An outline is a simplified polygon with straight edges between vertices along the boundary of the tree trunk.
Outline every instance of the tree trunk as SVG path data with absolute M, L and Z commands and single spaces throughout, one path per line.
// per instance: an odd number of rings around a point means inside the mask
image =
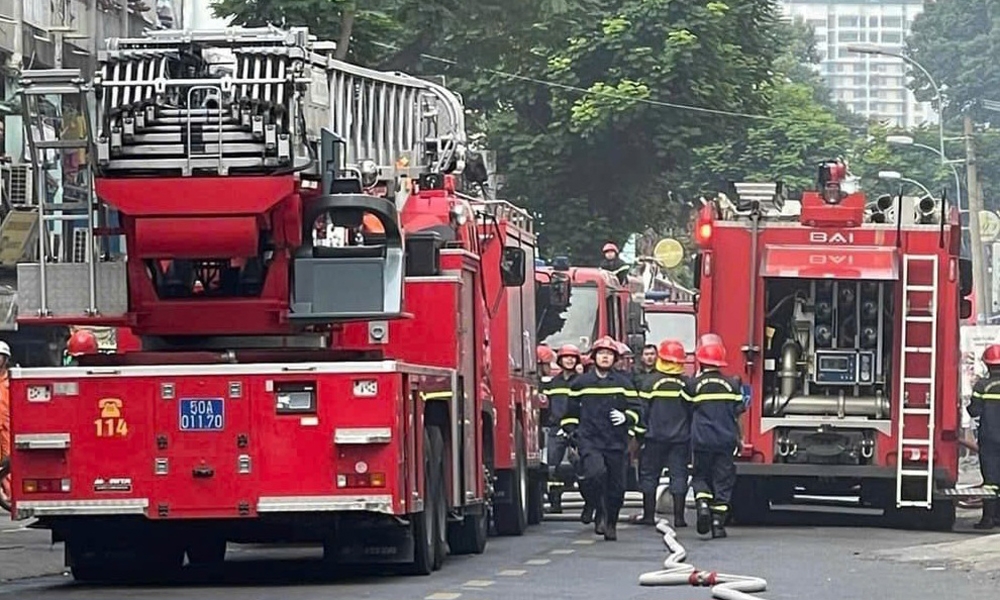
M 346 3 L 342 11 L 340 29 L 340 33 L 334 55 L 334 58 L 338 60 L 346 60 L 348 53 L 357 8 L 355 2 Z

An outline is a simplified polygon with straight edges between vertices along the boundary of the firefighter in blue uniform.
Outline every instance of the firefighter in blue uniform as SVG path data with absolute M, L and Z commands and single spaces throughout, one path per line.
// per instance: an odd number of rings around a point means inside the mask
M 697 507 L 697 532 L 702 535 L 710 533 L 714 539 L 727 537 L 724 524 L 736 478 L 735 455 L 741 441 L 739 418 L 744 410 L 742 384 L 738 378 L 724 376 L 719 369 L 727 366 L 726 350 L 719 336 L 707 334 L 699 340 L 696 356 L 700 371 L 691 384 L 691 400 L 692 404 L 691 433 L 694 471 L 691 484 L 694 490 Z
M 580 456 L 580 488 L 586 504 L 596 512 L 594 532 L 610 542 L 617 539 L 617 521 L 624 499 L 626 483 L 627 449 L 630 437 L 635 435 L 635 428 L 641 421 L 641 405 L 630 378 L 613 369 L 620 352 L 616 342 L 609 337 L 603 337 L 594 343 L 591 350 L 594 361 L 593 369 L 582 374 L 572 384 L 567 412 L 561 423 L 563 434 L 575 437 Z M 588 506 L 581 517 L 585 523 L 589 522 Z
M 975 383 L 967 410 L 971 417 L 978 420 L 977 432 L 980 464 L 984 490 L 992 491 L 995 496 L 1000 490 L 1000 344 L 993 344 L 985 349 L 982 358 L 988 369 L 988 375 Z M 989 530 L 1000 525 L 1000 517 L 997 513 L 997 497 L 983 499 L 983 508 L 981 520 L 973 527 L 979 530 Z
M 656 378 L 648 389 L 639 392 L 644 402 L 644 445 L 640 460 L 640 489 L 643 495 L 643 514 L 636 522 L 643 524 L 655 524 L 656 493 L 663 467 L 669 468 L 669 491 L 673 499 L 674 517 L 673 527 L 687 527 L 684 513 L 688 484 L 688 465 L 691 457 L 690 428 L 692 406 L 691 399 L 691 382 L 683 375 L 687 354 L 681 342 L 674 340 L 663 340 L 657 349 L 657 359 L 655 365 Z
M 564 435 L 559 435 L 560 424 L 567 411 L 571 384 L 578 375 L 576 368 L 580 361 L 581 352 L 574 344 L 564 344 L 556 354 L 556 361 L 561 371 L 541 385 L 542 393 L 548 399 L 548 407 L 545 412 L 543 424 L 548 428 L 546 436 L 547 463 L 549 475 L 549 499 L 551 511 L 558 514 L 562 512 L 561 505 L 562 488 L 564 483 L 556 478 L 557 471 L 565 456 L 569 445 L 569 439 Z
M 628 282 L 628 277 L 631 266 L 620 259 L 618 246 L 612 242 L 607 242 L 602 249 L 602 253 L 604 257 L 600 264 L 600 268 L 610 273 L 616 277 L 621 285 L 625 286 Z

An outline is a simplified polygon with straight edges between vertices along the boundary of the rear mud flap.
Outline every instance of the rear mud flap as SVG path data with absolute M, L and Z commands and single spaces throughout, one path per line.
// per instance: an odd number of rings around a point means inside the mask
M 340 564 L 405 564 L 412 563 L 415 555 L 412 528 L 403 525 L 373 528 L 357 529 L 344 528 L 340 529 L 336 538 L 324 544 L 324 559 Z

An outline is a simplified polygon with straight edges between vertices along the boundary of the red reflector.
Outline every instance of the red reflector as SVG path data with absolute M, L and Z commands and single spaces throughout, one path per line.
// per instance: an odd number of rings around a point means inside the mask
M 22 491 L 26 494 L 42 493 L 46 494 L 59 493 L 68 493 L 70 490 L 70 479 L 25 479 L 22 483 Z
M 345 484 L 339 487 L 352 488 L 385 487 L 385 473 L 366 473 L 364 474 L 346 474 L 338 477 Z

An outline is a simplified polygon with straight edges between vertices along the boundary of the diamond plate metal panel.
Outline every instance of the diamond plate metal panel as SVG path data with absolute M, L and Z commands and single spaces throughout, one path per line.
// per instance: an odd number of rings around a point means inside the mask
M 46 265 L 47 308 L 51 317 L 86 317 L 89 306 L 89 265 L 85 263 L 55 263 Z M 128 310 L 128 293 L 126 275 L 126 262 L 102 262 L 97 264 L 97 308 L 102 316 L 123 316 Z M 18 267 L 18 313 L 22 316 L 37 315 L 41 309 L 41 290 L 38 263 L 20 263 Z

